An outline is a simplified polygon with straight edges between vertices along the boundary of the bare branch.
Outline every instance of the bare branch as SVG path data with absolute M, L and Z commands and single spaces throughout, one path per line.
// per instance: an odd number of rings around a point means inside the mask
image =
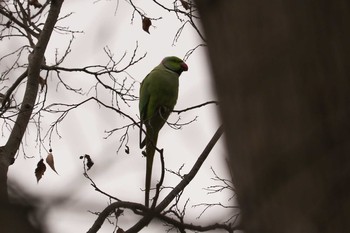
M 116 209 L 121 208 L 125 208 L 133 210 L 137 214 L 145 216 L 136 224 L 128 230 L 126 231 L 127 233 L 134 232 L 138 232 L 145 226 L 154 218 L 158 218 L 166 222 L 175 226 L 180 229 L 187 229 L 199 231 L 206 231 L 218 229 L 224 229 L 228 231 L 228 232 L 232 232 L 238 228 L 238 226 L 234 227 L 230 225 L 219 224 L 215 224 L 208 226 L 199 226 L 191 224 L 187 224 L 182 221 L 180 215 L 177 216 L 181 221 L 177 221 L 161 213 L 170 203 L 173 199 L 177 197 L 191 181 L 195 176 L 212 149 L 222 134 L 223 132 L 223 128 L 221 125 L 202 153 L 199 157 L 189 173 L 185 175 L 181 182 L 162 200 L 160 204 L 153 209 L 148 209 L 143 205 L 135 203 L 127 202 L 116 202 L 111 204 L 104 209 L 99 215 L 93 226 L 89 229 L 88 233 L 94 233 L 98 231 L 102 225 L 105 219 Z M 169 211 L 164 213 L 170 213 Z
M 21 74 L 7 91 L 2 100 L 2 103 L 0 109 L 0 118 L 3 114 L 5 109 L 6 104 L 9 103 L 10 99 L 10 97 L 13 92 L 17 87 L 27 76 L 27 71 L 26 71 Z
M 161 167 L 161 176 L 159 181 L 156 186 L 156 193 L 153 199 L 152 206 L 151 204 L 151 209 L 154 209 L 156 205 L 157 201 L 159 197 L 160 191 L 163 184 L 165 173 L 165 164 L 163 150 L 162 148 L 159 153 L 160 153 Z
M 99 192 L 104 195 L 108 197 L 110 199 L 112 199 L 116 201 L 121 201 L 120 199 L 109 194 L 100 189 L 90 176 L 88 175 L 88 171 L 86 170 L 90 169 L 86 167 L 85 160 L 86 157 L 85 156 L 81 156 L 83 157 L 83 161 L 84 175 L 91 183 L 91 185 L 95 190 L 95 191 Z
M 136 203 L 130 202 L 114 202 L 108 206 L 100 213 L 92 226 L 87 232 L 88 233 L 96 233 L 101 227 L 106 218 L 116 209 L 121 208 L 125 208 L 133 210 L 135 212 L 141 211 L 145 212 L 146 211 L 146 207 L 144 205 Z
M 12 22 L 16 24 L 20 27 L 22 28 L 28 33 L 36 38 L 39 38 L 39 33 L 41 32 L 36 32 L 31 29 L 26 25 L 13 16 L 13 14 L 12 13 L 7 11 L 2 7 L 0 7 L 0 14 L 5 16 L 6 17 Z
M 42 62 L 44 58 L 44 54 L 52 33 L 55 24 L 59 15 L 63 0 L 56 0 L 52 1 L 49 12 L 42 33 L 41 33 L 37 43 L 29 60 L 28 75 L 28 79 L 26 88 L 23 100 L 20 111 L 10 135 L 7 142 L 4 147 L 4 155 L 5 155 L 2 159 L 1 163 L 9 166 L 13 161 L 15 155 L 19 147 L 26 129 L 34 107 L 39 85 L 39 75 Z M 6 180 L 2 180 L 7 177 L 2 175 L 1 176 L 1 191 L 0 198 L 7 200 Z M 6 168 L 3 172 L 7 172 Z
M 223 132 L 223 128 L 221 125 L 207 145 L 202 153 L 199 157 L 194 165 L 191 170 L 177 186 L 159 203 L 152 213 L 148 214 L 141 219 L 141 220 L 128 230 L 127 229 L 126 233 L 134 233 L 138 232 L 151 221 L 154 216 L 154 213 L 159 213 L 167 207 L 170 203 L 191 181 L 195 176 L 199 170 L 203 163 L 218 140 L 221 136 Z
M 27 86 L 24 99 L 20 109 L 20 113 L 17 119 L 13 130 L 7 142 L 5 147 L 10 151 L 9 155 L 13 156 L 15 152 L 16 152 L 24 133 L 31 115 L 36 98 L 39 84 L 38 80 L 40 69 L 46 48 L 50 38 L 52 32 L 60 11 L 61 6 L 63 2 L 62 0 L 55 0 L 51 5 L 50 11 L 46 22 L 41 35 L 33 51 L 31 58 L 29 59 L 28 78 Z
M 219 102 L 217 101 L 210 101 L 197 105 L 181 110 L 173 110 L 172 112 L 178 113 L 179 114 L 183 112 L 184 112 L 198 108 L 200 108 L 207 105 L 212 104 L 219 105 Z

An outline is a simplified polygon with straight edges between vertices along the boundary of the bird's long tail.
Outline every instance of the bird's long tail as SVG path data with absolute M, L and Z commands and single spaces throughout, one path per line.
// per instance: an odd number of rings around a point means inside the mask
M 151 182 L 152 173 L 153 161 L 155 153 L 157 140 L 158 136 L 158 133 L 157 133 L 153 135 L 148 135 L 146 138 L 146 161 L 147 159 L 146 166 L 146 171 L 145 190 L 145 205 L 148 209 L 149 205 L 149 202 L 150 198 L 149 198 Z

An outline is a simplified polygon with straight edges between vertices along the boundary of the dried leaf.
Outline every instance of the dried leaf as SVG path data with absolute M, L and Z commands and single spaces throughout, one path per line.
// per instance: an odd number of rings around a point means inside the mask
M 147 17 L 143 17 L 142 22 L 142 27 L 145 32 L 149 33 L 149 29 L 152 24 L 151 20 L 149 20 L 151 19 Z
M 41 8 L 42 6 L 42 4 L 37 1 L 39 0 L 30 0 L 28 1 L 29 5 L 33 5 L 35 9 L 36 8 Z
M 190 6 L 188 2 L 184 0 L 180 0 L 181 3 L 185 10 L 189 10 L 190 8 Z
M 85 159 L 86 163 L 87 170 L 90 170 L 91 168 L 94 164 L 94 163 L 91 158 L 88 154 L 83 155 L 85 156 L 80 156 L 80 159 Z
M 51 149 L 50 152 L 47 156 L 46 158 L 46 162 L 55 173 L 58 174 L 58 173 L 55 168 L 54 163 L 54 158 L 52 152 L 51 154 Z
M 126 144 L 125 149 L 125 153 L 128 154 L 130 153 L 130 149 Z
M 94 163 L 89 155 L 87 155 L 86 159 L 87 157 L 87 164 L 86 162 L 87 168 L 88 171 L 94 164 Z
M 46 170 L 46 165 L 44 164 L 44 160 L 42 159 L 38 162 L 37 167 L 35 170 L 35 174 L 37 181 L 38 183 L 39 181 L 42 177 L 44 174 Z

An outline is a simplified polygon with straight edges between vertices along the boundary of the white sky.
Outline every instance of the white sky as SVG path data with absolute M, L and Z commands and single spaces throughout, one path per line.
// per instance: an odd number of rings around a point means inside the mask
M 126 201 L 144 202 L 144 194 L 141 190 L 144 186 L 145 162 L 138 147 L 138 130 L 130 130 L 129 135 L 130 155 L 124 153 L 124 148 L 117 154 L 121 133 L 113 135 L 107 139 L 103 139 L 106 135 L 105 130 L 109 130 L 123 125 L 123 119 L 114 113 L 98 107 L 97 104 L 91 102 L 82 108 L 69 113 L 66 119 L 59 125 L 59 131 L 62 138 L 54 137 L 52 143 L 56 169 L 59 175 L 48 169 L 38 185 L 34 173 L 35 167 L 41 156 L 45 158 L 47 153 L 42 150 L 40 155 L 38 148 L 34 147 L 35 128 L 28 129 L 25 146 L 28 156 L 36 156 L 32 159 L 25 159 L 21 152 L 14 166 L 10 166 L 9 177 L 24 186 L 27 191 L 44 198 L 43 206 L 50 205 L 63 197 L 70 198 L 48 210 L 48 225 L 51 233 L 74 232 L 86 232 L 97 217 L 87 211 L 102 211 L 109 199 L 92 189 L 87 179 L 82 176 L 83 168 L 79 155 L 90 154 L 95 163 L 89 174 L 101 189 Z M 75 67 L 104 63 L 106 57 L 102 49 L 107 45 L 118 59 L 124 52 L 128 52 L 127 59 L 131 56 L 137 42 L 139 47 L 138 54 L 140 56 L 147 52 L 146 58 L 126 71 L 140 83 L 150 70 L 160 62 L 163 57 L 171 55 L 183 57 L 187 51 L 193 48 L 201 42 L 195 31 L 188 25 L 174 47 L 172 44 L 175 33 L 181 25 L 173 14 L 158 10 L 148 3 L 141 6 L 142 1 L 134 1 L 152 17 L 163 17 L 163 19 L 154 22 L 155 27 L 150 27 L 150 35 L 141 30 L 141 19 L 136 13 L 133 24 L 131 24 L 131 7 L 124 1 L 119 1 L 119 6 L 116 11 L 116 1 L 99 1 L 101 2 L 77 1 L 64 1 L 62 13 L 75 12 L 70 18 L 62 21 L 60 25 L 69 25 L 72 30 L 83 30 L 84 34 L 77 34 L 70 55 L 62 66 Z M 167 125 L 161 130 L 158 146 L 165 149 L 165 160 L 167 168 L 175 170 L 185 163 L 184 172 L 189 170 L 220 124 L 216 112 L 218 107 L 211 105 L 180 115 L 184 121 L 193 119 L 197 115 L 198 120 L 180 130 L 173 130 Z M 199 220 L 195 219 L 202 208 L 194 209 L 191 205 L 207 202 L 228 204 L 229 192 L 208 196 L 203 188 L 213 184 L 210 180 L 213 176 L 210 166 L 223 178 L 229 178 L 225 162 L 225 151 L 220 140 L 199 173 L 189 186 L 183 197 L 183 203 L 189 197 L 191 201 L 187 209 L 188 213 L 187 219 L 197 222 L 221 220 L 227 217 L 228 211 L 214 211 L 214 215 L 206 214 Z M 181 109 L 216 99 L 212 89 L 205 48 L 201 47 L 186 60 L 190 70 L 181 74 L 179 96 L 175 109 Z M 75 103 L 88 97 L 69 94 L 62 86 L 56 87 L 56 78 L 48 78 L 48 102 L 62 102 Z M 52 36 L 46 55 L 47 65 L 52 64 L 56 47 L 62 53 L 70 38 L 66 35 L 58 35 L 57 33 Z M 62 77 L 74 87 L 82 87 L 87 91 L 95 79 L 84 74 L 62 73 Z M 119 221 L 121 228 L 128 229 L 135 221 L 132 212 L 127 212 Z M 137 101 L 124 110 L 135 118 L 138 113 Z M 175 185 L 179 180 L 166 173 L 165 185 Z M 50 124 L 54 117 L 47 115 L 42 119 L 43 126 Z M 112 226 L 106 222 L 100 232 L 112 232 Z M 101 97 L 107 99 L 110 93 L 100 88 Z M 155 159 L 153 178 L 157 179 L 157 160 Z M 141 232 L 154 232 L 151 225 Z M 177 120 L 177 115 L 173 114 L 169 120 Z M 139 83 L 135 87 L 135 94 L 138 95 Z M 120 74 L 121 80 L 128 75 Z M 44 141 L 45 147 L 49 148 L 48 142 Z

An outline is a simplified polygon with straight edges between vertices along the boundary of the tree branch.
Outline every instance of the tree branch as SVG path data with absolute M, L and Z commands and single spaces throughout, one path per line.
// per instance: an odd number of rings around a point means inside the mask
M 172 112 L 180 114 L 180 113 L 184 112 L 198 108 L 211 104 L 219 105 L 219 102 L 217 101 L 210 101 L 197 105 L 184 109 L 180 110 L 173 110 Z
M 20 27 L 24 29 L 27 33 L 37 38 L 39 37 L 39 34 L 34 31 L 14 17 L 12 14 L 5 11 L 4 8 L 0 8 L 0 14 L 3 15 L 16 24 Z
M 184 227 L 190 229 L 201 231 L 206 231 L 214 229 L 224 229 L 229 232 L 233 232 L 233 228 L 228 225 L 219 224 L 215 224 L 208 226 L 196 226 L 192 224 L 188 224 L 181 223 L 167 216 L 160 214 L 171 202 L 192 180 L 196 175 L 202 165 L 208 156 L 214 146 L 223 133 L 223 126 L 220 126 L 199 157 L 189 173 L 185 175 L 183 179 L 163 200 L 156 208 L 147 209 L 144 205 L 136 203 L 128 202 L 117 202 L 113 203 L 108 206 L 101 212 L 91 228 L 89 229 L 87 233 L 96 233 L 101 227 L 104 221 L 115 209 L 120 208 L 127 208 L 133 210 L 134 212 L 141 211 L 137 214 L 145 215 L 141 220 L 128 230 L 127 229 L 126 233 L 134 233 L 138 232 L 149 223 L 152 219 L 156 217 L 177 227 L 182 224 L 182 228 Z
M 1 171 L 0 172 L 0 197 L 6 199 L 7 199 L 7 173 L 8 167 L 12 162 L 21 142 L 26 129 L 34 107 L 38 91 L 40 67 L 41 67 L 45 52 L 60 11 L 63 1 L 64 0 L 51 1 L 50 9 L 43 29 L 40 35 L 37 43 L 32 53 L 29 57 L 28 79 L 24 96 L 20 111 L 16 120 L 12 131 L 6 144 L 0 154 Z
M 197 173 L 212 149 L 222 134 L 223 132 L 223 126 L 220 126 L 210 141 L 205 148 L 188 174 L 184 176 L 184 179 L 172 190 L 154 210 L 154 211 L 150 212 L 144 216 L 141 220 L 128 230 L 127 229 L 126 233 L 136 233 L 140 231 L 144 227 L 150 223 L 153 218 L 168 206 L 171 202 L 191 181 Z
M 105 220 L 115 209 L 120 208 L 126 208 L 131 209 L 135 211 L 139 210 L 146 211 L 146 207 L 144 205 L 136 203 L 130 202 L 114 202 L 108 206 L 100 213 L 92 226 L 87 232 L 88 233 L 96 233 L 101 227 Z
M 2 103 L 0 107 L 0 118 L 5 111 L 5 107 L 10 100 L 10 97 L 13 92 L 17 87 L 27 76 L 27 70 L 20 75 L 12 85 L 7 91 L 3 98 Z

